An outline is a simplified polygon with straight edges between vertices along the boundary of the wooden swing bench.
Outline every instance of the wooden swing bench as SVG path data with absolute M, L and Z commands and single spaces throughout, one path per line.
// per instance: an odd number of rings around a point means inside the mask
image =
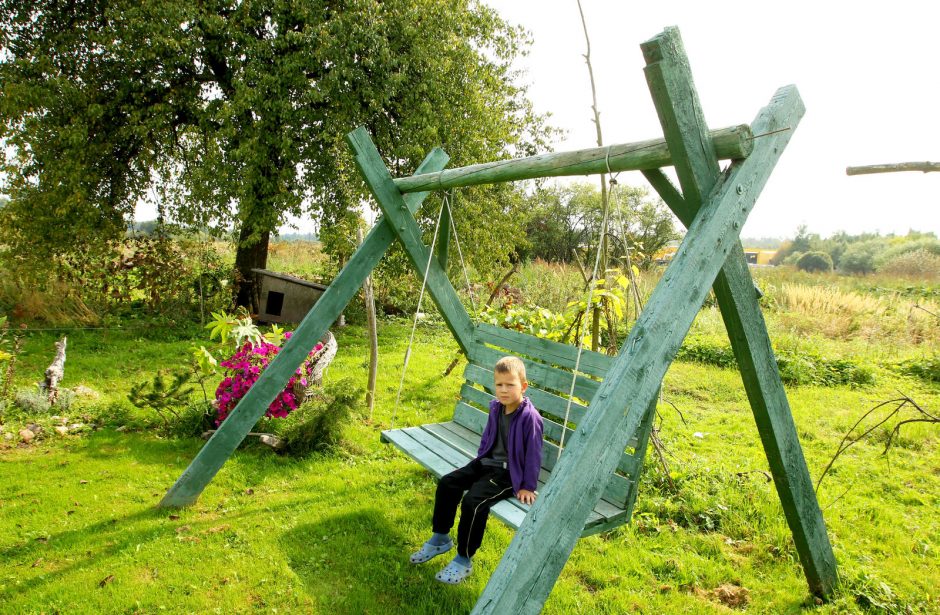
M 526 393 L 543 417 L 543 444 L 539 489 L 544 487 L 556 462 L 578 348 L 487 324 L 479 324 L 474 327 L 474 344 L 471 348 L 458 401 L 451 421 L 383 431 L 380 439 L 394 445 L 438 478 L 464 465 L 476 456 L 487 419 L 489 403 L 494 399 L 492 367 L 500 357 L 510 354 L 520 357 L 526 365 L 529 387 Z M 584 525 L 581 535 L 587 536 L 608 530 L 628 522 L 637 495 L 637 483 L 648 440 L 652 412 L 645 419 L 623 453 L 617 469 L 608 480 L 602 496 Z M 587 408 L 580 400 L 592 398 L 601 382 L 588 376 L 603 378 L 614 361 L 612 357 L 583 349 L 578 367 L 583 375 L 577 375 L 568 420 L 565 441 L 569 441 L 575 427 L 585 415 Z M 493 505 L 492 514 L 513 529 L 519 529 L 530 507 L 513 497 Z

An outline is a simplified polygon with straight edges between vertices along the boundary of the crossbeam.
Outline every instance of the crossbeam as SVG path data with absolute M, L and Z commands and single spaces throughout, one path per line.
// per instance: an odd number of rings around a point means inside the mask
M 401 193 L 442 190 L 460 187 L 545 177 L 573 176 L 625 171 L 655 169 L 674 164 L 665 140 L 661 138 L 645 141 L 572 151 L 542 154 L 524 158 L 478 164 L 408 177 L 397 178 L 392 181 Z M 753 136 L 748 125 L 740 125 L 712 131 L 711 136 L 718 159 L 744 159 L 753 148 Z

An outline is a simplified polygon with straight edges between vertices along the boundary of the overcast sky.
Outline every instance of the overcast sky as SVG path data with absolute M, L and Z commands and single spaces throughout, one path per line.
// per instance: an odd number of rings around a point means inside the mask
M 940 159 L 940 2 L 897 0 L 890 2 L 835 2 L 792 0 L 785 2 L 733 1 L 716 2 L 661 0 L 654 2 L 582 0 L 589 28 L 605 144 L 637 141 L 662 135 L 642 71 L 644 64 L 639 44 L 672 25 L 680 28 L 708 125 L 714 128 L 751 122 L 779 86 L 796 84 L 808 109 L 742 232 L 746 236 L 792 236 L 799 224 L 808 224 L 810 231 L 828 235 L 835 231 L 905 233 L 910 229 L 940 233 L 940 173 L 900 173 L 847 177 L 845 166 Z M 484 0 L 511 22 L 528 28 L 534 39 L 530 54 L 519 63 L 538 111 L 551 112 L 553 124 L 566 130 L 566 136 L 555 144 L 556 151 L 594 147 L 590 84 L 583 58 L 585 46 L 576 0 Z M 620 175 L 621 183 L 644 184 L 639 172 Z

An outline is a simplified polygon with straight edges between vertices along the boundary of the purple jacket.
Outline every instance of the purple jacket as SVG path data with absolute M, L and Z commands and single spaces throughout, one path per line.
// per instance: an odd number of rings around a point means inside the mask
M 537 488 L 542 458 L 543 430 L 542 418 L 528 397 L 524 397 L 522 403 L 512 415 L 507 441 L 508 467 L 514 492 L 524 489 L 534 492 Z M 503 412 L 503 405 L 495 398 L 490 404 L 489 416 L 482 436 L 477 458 L 481 458 L 488 454 L 494 445 L 497 432 L 498 415 Z

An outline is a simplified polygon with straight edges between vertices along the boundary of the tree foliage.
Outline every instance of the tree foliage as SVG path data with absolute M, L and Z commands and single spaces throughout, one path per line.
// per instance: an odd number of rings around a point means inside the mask
M 268 236 L 290 215 L 315 217 L 324 229 L 351 228 L 364 193 L 342 137 L 359 124 L 367 127 L 395 175 L 409 173 L 433 146 L 443 145 L 455 165 L 531 152 L 544 133 L 509 65 L 528 43 L 523 32 L 506 24 L 492 9 L 471 0 L 363 0 L 288 2 L 281 0 L 188 2 L 183 0 L 114 1 L 0 0 L 0 135 L 10 148 L 5 163 L 11 204 L 2 210 L 2 242 L 41 258 L 68 251 L 81 253 L 86 247 L 120 235 L 139 200 L 153 199 L 166 219 L 201 227 L 236 228 L 239 243 L 236 265 L 243 273 L 266 262 Z M 474 214 L 487 220 L 503 214 L 503 203 L 481 191 Z M 489 255 L 507 256 L 509 249 L 497 241 L 478 239 L 470 245 Z
M 571 261 L 573 249 L 591 255 L 596 254 L 603 218 L 603 206 L 600 192 L 594 184 L 578 183 L 566 186 L 554 186 L 542 189 L 532 199 L 531 213 L 527 226 L 527 235 L 530 245 L 528 255 L 550 261 Z M 608 220 L 609 254 L 614 260 L 628 249 L 633 253 L 633 263 L 645 268 L 652 264 L 655 253 L 680 236 L 671 213 L 659 199 L 651 200 L 645 188 L 617 185 L 611 192 Z

